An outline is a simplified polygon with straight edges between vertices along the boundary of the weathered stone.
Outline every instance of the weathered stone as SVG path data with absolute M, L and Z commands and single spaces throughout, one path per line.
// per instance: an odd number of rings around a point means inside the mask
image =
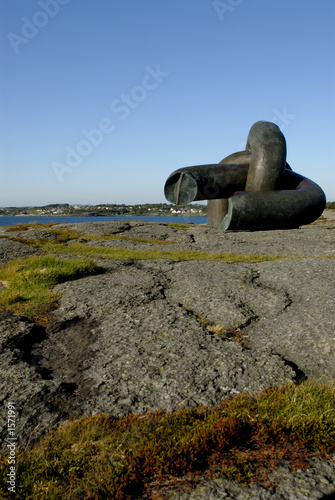
M 335 349 L 333 294 L 334 286 L 334 254 L 334 224 L 330 218 L 320 223 L 296 230 L 251 233 L 227 232 L 194 225 L 185 230 L 161 224 L 141 223 L 103 223 L 67 224 L 61 227 L 74 228 L 83 235 L 82 241 L 89 245 L 120 246 L 124 248 L 171 250 L 186 249 L 203 250 L 213 253 L 230 251 L 238 254 L 283 255 L 289 259 L 255 263 L 230 263 L 204 260 L 181 262 L 166 260 L 120 261 L 99 259 L 103 274 L 61 284 L 54 289 L 63 294 L 53 324 L 44 329 L 25 319 L 4 312 L 0 317 L 0 391 L 2 404 L 14 399 L 19 413 L 17 421 L 18 446 L 23 448 L 29 440 L 31 444 L 49 428 L 74 417 L 87 416 L 101 412 L 111 415 L 143 414 L 156 409 L 170 411 L 200 405 L 215 405 L 223 398 L 311 377 L 323 380 L 334 379 Z M 249 498 L 292 498 L 284 493 L 291 488 L 296 498 L 301 498 L 296 478 L 303 477 L 308 489 L 312 483 L 307 471 L 301 476 L 284 470 L 279 473 L 281 497 L 259 487 L 244 491 L 254 495 Z M 239 498 L 242 492 L 237 485 L 220 480 L 203 483 L 189 498 Z M 3 262 L 15 256 L 35 253 L 34 247 L 2 238 Z M 169 245 L 122 240 L 85 240 L 85 234 L 100 236 L 111 234 L 136 238 L 175 242 Z M 322 478 L 327 476 L 321 462 L 315 465 L 315 489 L 311 498 L 319 498 L 333 490 L 323 486 Z M 1 423 L 1 436 L 6 437 L 5 419 Z M 31 238 L 32 230 L 27 230 L 27 240 Z
M 9 261 L 17 257 L 26 257 L 35 254 L 37 251 L 37 249 L 33 247 L 26 244 L 11 240 L 7 238 L 0 238 L 0 266 L 4 266 Z

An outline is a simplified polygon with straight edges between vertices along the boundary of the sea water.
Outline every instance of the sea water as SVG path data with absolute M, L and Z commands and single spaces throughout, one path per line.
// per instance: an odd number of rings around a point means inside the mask
M 167 223 L 206 224 L 207 218 L 203 216 L 0 216 L 0 226 L 5 226 L 21 224 L 36 223 L 40 223 L 42 224 L 51 222 L 56 223 L 68 223 L 91 222 L 122 221 L 141 221 Z

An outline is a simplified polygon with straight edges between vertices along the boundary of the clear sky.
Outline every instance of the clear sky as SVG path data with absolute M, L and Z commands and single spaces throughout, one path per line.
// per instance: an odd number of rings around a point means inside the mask
M 295 171 L 315 181 L 324 189 L 328 201 L 335 201 L 334 153 L 335 111 L 334 93 L 335 1 L 329 0 L 0 0 L 0 55 L 1 59 L 0 126 L 0 206 L 42 205 L 51 203 L 90 204 L 109 203 L 128 204 L 165 202 L 164 184 L 170 173 L 179 167 L 218 162 L 227 155 L 244 148 L 250 127 L 255 121 L 264 120 L 276 122 L 285 135 L 288 149 L 287 161 Z

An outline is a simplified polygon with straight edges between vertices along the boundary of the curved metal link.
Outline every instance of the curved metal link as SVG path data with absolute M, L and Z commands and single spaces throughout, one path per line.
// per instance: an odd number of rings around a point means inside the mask
M 284 137 L 278 126 L 271 122 L 257 121 L 251 128 L 247 139 L 246 150 L 251 150 L 251 157 L 245 191 L 265 191 L 274 190 L 276 186 L 283 176 L 286 163 L 286 142 Z
M 286 141 L 278 126 L 270 122 L 260 121 L 251 126 L 247 141 L 246 150 L 229 155 L 217 164 L 204 165 L 182 168 L 175 171 L 167 179 L 164 190 L 167 200 L 176 204 L 187 204 L 193 201 L 208 200 L 208 209 L 207 224 L 226 230 L 257 230 L 287 228 L 293 228 L 310 223 L 317 219 L 324 210 L 326 199 L 323 190 L 314 182 L 292 171 L 290 166 L 286 163 Z

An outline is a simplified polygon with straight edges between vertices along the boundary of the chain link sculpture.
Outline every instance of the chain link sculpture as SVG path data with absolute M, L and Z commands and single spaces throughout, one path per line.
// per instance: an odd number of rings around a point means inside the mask
M 253 230 L 288 229 L 311 223 L 321 215 L 325 207 L 326 199 L 323 190 L 314 182 L 294 172 L 286 162 L 286 140 L 278 126 L 271 122 L 259 121 L 250 128 L 245 151 L 230 154 L 219 163 L 181 168 L 173 172 L 168 178 L 165 185 L 165 196 L 169 202 L 179 205 L 187 204 L 193 201 L 208 200 L 207 224 L 225 230 Z

